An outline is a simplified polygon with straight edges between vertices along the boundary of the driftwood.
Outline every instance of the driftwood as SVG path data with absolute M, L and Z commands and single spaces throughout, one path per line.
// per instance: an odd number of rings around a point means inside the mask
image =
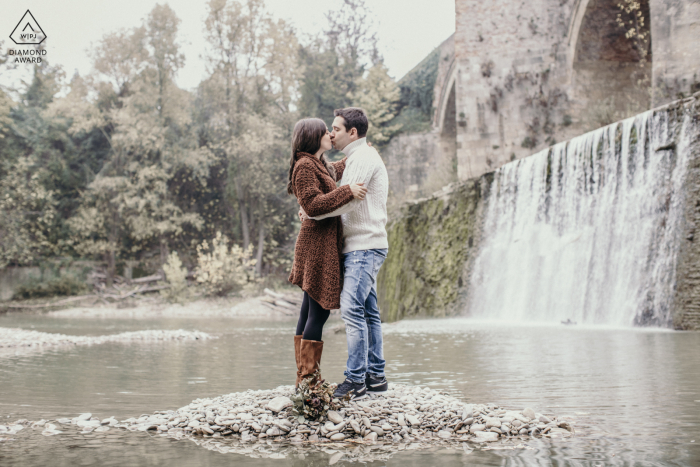
M 264 292 L 265 295 L 260 298 L 261 302 L 271 308 L 289 315 L 293 315 L 297 313 L 302 302 L 302 298 L 298 294 L 290 293 L 282 294 L 271 290 L 265 287 Z
M 0 304 L 0 308 L 25 309 L 39 309 L 60 306 L 90 298 L 96 299 L 95 303 L 100 300 L 105 304 L 110 304 L 106 299 L 111 299 L 117 301 L 139 294 L 158 291 L 170 288 L 170 285 L 161 285 L 159 286 L 153 286 L 149 287 L 141 286 L 127 293 L 121 293 L 121 291 L 115 288 L 115 291 L 120 292 L 119 294 L 112 293 L 108 293 L 106 289 L 99 290 L 98 293 L 80 296 L 71 297 L 50 303 L 33 305 L 15 304 Z
M 147 276 L 139 278 L 130 280 L 132 284 L 138 284 L 152 282 L 163 280 L 163 278 L 160 274 L 157 274 L 153 275 Z
M 20 309 L 35 309 L 51 307 L 55 306 L 59 306 L 89 298 L 95 298 L 100 296 L 93 294 L 91 295 L 87 295 L 72 297 L 55 302 L 51 303 L 34 305 L 10 304 L 4 304 L 0 305 L 0 307 Z
M 264 299 L 261 299 L 261 303 L 267 307 L 268 308 L 274 311 L 283 313 L 284 314 L 290 316 L 294 315 L 293 311 L 287 308 L 277 306 L 274 304 L 269 302 Z

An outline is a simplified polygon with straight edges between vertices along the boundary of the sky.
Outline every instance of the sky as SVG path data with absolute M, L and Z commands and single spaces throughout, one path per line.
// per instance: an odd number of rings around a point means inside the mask
M 82 75 L 90 74 L 92 67 L 87 51 L 106 33 L 139 26 L 156 3 L 168 3 L 181 20 L 178 37 L 187 61 L 176 79 L 180 87 L 192 89 L 204 78 L 204 62 L 200 57 L 205 46 L 203 28 L 207 2 L 192 0 L 70 0 L 65 1 L 49 0 L 15 1 L 4 0 L 0 20 L 0 40 L 4 40 L 2 53 L 5 54 L 8 46 L 15 47 L 9 36 L 28 8 L 46 35 L 47 60 L 53 64 L 61 64 L 69 80 L 76 70 Z M 379 48 L 391 76 L 398 80 L 455 31 L 455 0 L 368 0 L 378 29 Z M 267 9 L 274 17 L 288 20 L 299 32 L 313 34 L 321 31 L 325 24 L 325 13 L 343 8 L 343 0 L 266 0 Z M 17 86 L 20 79 L 28 80 L 31 64 L 19 64 L 18 70 L 0 77 L 0 84 Z

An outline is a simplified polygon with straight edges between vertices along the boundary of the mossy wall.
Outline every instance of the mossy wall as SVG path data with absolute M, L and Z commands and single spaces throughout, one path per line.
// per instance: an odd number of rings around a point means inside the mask
M 400 213 L 387 227 L 389 238 L 389 254 L 379 273 L 378 282 L 378 298 L 383 321 L 394 321 L 408 317 L 423 316 L 439 317 L 457 313 L 460 288 L 468 282 L 468 269 L 469 261 L 478 241 L 482 201 L 492 175 L 488 174 L 476 180 L 471 180 L 452 185 L 433 197 L 408 203 L 402 207 Z

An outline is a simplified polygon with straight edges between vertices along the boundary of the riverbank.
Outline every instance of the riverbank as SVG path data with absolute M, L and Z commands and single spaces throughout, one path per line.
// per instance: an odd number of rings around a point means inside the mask
M 114 303 L 91 304 L 86 306 L 77 306 L 70 304 L 56 307 L 11 309 L 10 313 L 40 314 L 53 318 L 140 319 L 183 318 L 244 318 L 285 319 L 298 313 L 294 307 L 281 307 L 272 305 L 268 296 L 262 295 L 255 297 L 237 297 L 203 298 L 184 303 L 170 303 L 158 297 L 146 297 L 136 298 L 129 301 Z M 47 302 L 37 303 L 43 306 Z

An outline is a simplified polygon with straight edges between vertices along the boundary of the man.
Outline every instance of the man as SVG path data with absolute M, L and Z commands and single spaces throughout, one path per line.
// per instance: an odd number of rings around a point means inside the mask
M 353 400 L 364 398 L 368 394 L 384 394 L 389 387 L 384 374 L 385 366 L 380 314 L 377 302 L 376 283 L 377 274 L 388 253 L 388 244 L 386 228 L 387 216 L 388 175 L 383 162 L 376 150 L 366 143 L 368 120 L 364 110 L 357 108 L 335 109 L 335 118 L 332 125 L 331 139 L 335 148 L 343 152 L 348 159 L 339 186 L 355 183 L 362 183 L 368 190 L 364 200 L 357 199 L 330 213 L 312 219 L 318 220 L 340 215 L 342 220 L 344 243 L 342 265 L 344 272 L 344 283 L 341 295 L 341 315 L 346 325 L 348 356 L 344 382 L 339 385 L 333 396 L 342 397 L 351 391 Z

